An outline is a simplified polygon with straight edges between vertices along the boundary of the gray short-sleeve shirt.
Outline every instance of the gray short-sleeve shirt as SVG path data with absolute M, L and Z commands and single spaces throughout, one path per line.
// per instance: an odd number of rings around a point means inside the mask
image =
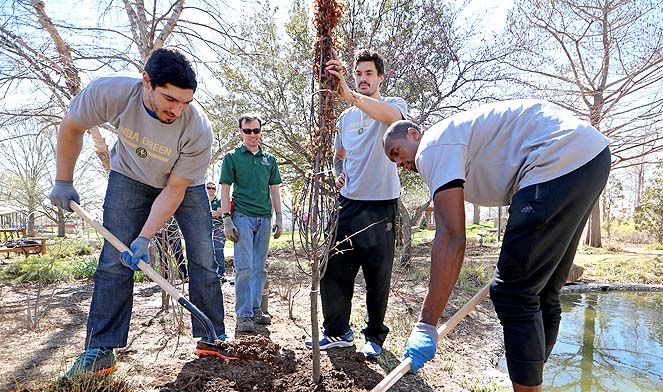
M 400 194 L 400 184 L 396 165 L 387 158 L 382 145 L 382 139 L 389 125 L 378 122 L 354 106 L 345 110 L 339 117 L 335 142 L 335 150 L 344 149 L 347 153 L 344 161 L 345 185 L 340 191 L 342 196 L 355 200 L 388 200 L 397 199 Z M 399 109 L 404 119 L 407 115 L 407 103 L 400 97 L 382 97 L 383 101 Z
M 145 184 L 158 188 L 164 188 L 171 173 L 179 177 L 192 180 L 191 186 L 205 184 L 205 174 L 211 158 L 211 145 L 213 140 L 210 123 L 203 111 L 193 104 L 178 118 L 171 124 L 164 124 L 149 115 L 142 101 L 143 89 L 142 74 L 118 74 L 95 79 L 71 101 L 68 114 L 81 125 L 90 128 L 107 122 L 117 129 L 118 139 L 110 153 L 111 169 Z
M 534 100 L 515 100 L 486 105 L 454 115 L 436 124 L 424 133 L 415 158 L 416 167 L 433 195 L 439 187 L 453 180 L 460 179 L 465 181 L 464 190 L 466 201 L 484 206 L 500 206 L 509 205 L 514 194 L 522 188 L 554 179 L 569 173 L 590 161 L 608 146 L 609 140 L 588 123 L 577 118 L 571 112 L 551 103 Z

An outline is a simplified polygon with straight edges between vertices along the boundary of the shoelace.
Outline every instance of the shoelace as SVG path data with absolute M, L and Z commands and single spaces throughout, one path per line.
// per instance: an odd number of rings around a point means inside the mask
M 81 362 L 79 366 L 87 366 L 93 364 L 100 357 L 107 354 L 108 352 L 112 352 L 112 350 L 105 350 L 96 348 L 94 349 L 89 349 L 83 352 L 77 361 L 77 362 Z

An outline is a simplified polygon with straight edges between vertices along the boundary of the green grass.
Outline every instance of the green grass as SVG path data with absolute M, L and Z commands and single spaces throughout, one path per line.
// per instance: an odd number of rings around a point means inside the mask
M 32 255 L 28 257 L 18 256 L 12 258 L 10 263 L 0 266 L 0 281 L 16 283 L 33 282 L 49 283 L 91 278 L 95 272 L 98 262 L 98 254 L 93 254 L 98 247 L 91 246 L 87 239 L 77 238 L 58 238 L 47 241 L 47 255 Z M 141 272 L 136 272 L 133 279 L 138 282 L 144 281 L 147 277 Z
M 441 369 L 446 372 L 450 372 L 453 370 L 454 366 L 453 362 L 449 361 L 444 361 L 441 366 Z
M 461 386 L 471 392 L 501 392 L 509 390 L 507 388 L 501 387 L 494 382 L 491 383 L 491 385 L 484 385 L 478 382 L 465 379 L 461 381 Z
M 656 243 L 647 244 L 646 247 L 647 249 L 661 251 L 659 250 L 663 250 L 663 244 L 662 244 L 658 242 L 654 242 Z
M 71 378 L 48 378 L 44 377 L 42 380 L 38 380 L 33 386 L 18 386 L 13 390 L 16 392 L 59 392 L 63 391 L 80 392 L 91 391 L 106 392 L 127 392 L 135 390 L 128 382 L 117 376 L 110 377 L 105 375 L 93 375 L 84 374 Z
M 424 243 L 430 242 L 434 237 L 435 235 L 435 230 L 425 229 L 427 230 L 421 230 L 413 233 L 412 236 L 412 246 L 418 246 Z
M 93 253 L 95 249 L 94 247 L 90 245 L 87 239 L 77 238 L 64 238 L 58 237 L 58 238 L 48 241 L 47 246 L 47 252 L 49 256 L 56 258 L 64 258 L 85 255 L 89 255 Z
M 663 284 L 663 256 L 655 254 L 639 253 L 609 253 L 582 254 L 578 254 L 573 262 L 581 266 L 586 269 L 582 277 L 600 282 L 610 283 L 633 284 Z
M 435 234 L 435 229 L 426 229 L 412 233 L 412 246 L 418 246 L 424 243 L 430 242 L 434 238 Z M 480 224 L 470 224 L 466 225 L 466 236 L 473 236 L 477 235 L 480 231 L 485 232 L 489 229 L 493 228 L 492 222 L 487 222 Z M 495 242 L 496 238 L 495 234 L 491 232 L 488 232 L 486 238 L 488 242 Z
M 475 224 L 467 224 L 466 227 L 466 235 L 477 235 L 478 232 L 483 231 L 494 228 L 494 226 L 492 222 L 483 222 L 485 223 Z
M 493 268 L 484 264 L 465 261 L 459 274 L 458 283 L 464 287 L 483 287 L 492 279 L 494 271 Z

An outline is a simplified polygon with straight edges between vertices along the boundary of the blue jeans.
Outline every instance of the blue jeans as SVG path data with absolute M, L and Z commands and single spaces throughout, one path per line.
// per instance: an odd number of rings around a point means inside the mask
M 267 272 L 265 267 L 269 243 L 271 218 L 251 217 L 235 211 L 233 221 L 239 233 L 239 240 L 234 246 L 234 261 L 236 273 L 235 278 L 235 308 L 237 317 L 253 317 L 254 310 L 260 309 L 263 288 L 266 280 Z
M 219 279 L 216 274 L 211 237 L 212 225 L 208 198 L 203 184 L 187 188 L 183 201 L 175 212 L 175 216 L 187 245 L 188 270 L 190 279 L 189 290 L 189 298 L 211 321 L 218 336 L 225 333 L 223 300 Z M 87 327 L 86 348 L 111 347 L 126 347 L 133 302 L 133 283 L 134 271 L 122 265 L 119 258 L 120 252 L 105 240 L 94 277 L 94 287 Z M 148 217 L 152 204 L 162 190 L 131 179 L 111 170 L 104 204 L 103 221 L 105 227 L 127 246 L 139 235 Z M 192 316 L 193 337 L 206 337 L 204 326 Z
M 225 272 L 225 263 L 224 248 L 226 240 L 223 228 L 222 226 L 213 228 L 212 235 L 213 244 L 214 250 L 214 258 L 217 266 L 216 269 L 217 276 L 220 278 L 224 276 Z

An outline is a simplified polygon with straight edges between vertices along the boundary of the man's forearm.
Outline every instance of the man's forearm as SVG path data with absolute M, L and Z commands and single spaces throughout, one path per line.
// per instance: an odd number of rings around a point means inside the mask
M 181 203 L 184 197 L 184 192 L 166 187 L 155 200 L 152 206 L 147 220 L 140 233 L 140 236 L 151 239 L 155 234 L 175 212 Z
M 334 155 L 333 160 L 336 177 L 341 176 L 339 175 L 343 172 L 344 166 L 344 160 L 337 155 Z
M 221 184 L 220 199 L 221 205 L 221 209 L 223 214 L 231 212 L 230 211 L 230 185 L 228 184 Z
M 464 238 L 455 239 L 436 235 L 433 245 L 433 249 L 431 259 L 431 266 L 429 287 L 421 310 L 420 321 L 433 325 L 436 325 L 447 303 L 459 276 L 462 265 L 464 254 Z
M 346 99 L 349 103 L 361 110 L 375 120 L 387 125 L 402 119 L 402 114 L 398 108 L 378 99 L 363 95 L 354 91 L 350 91 L 350 95 Z
M 56 153 L 56 179 L 69 181 L 73 180 L 73 175 L 76 163 L 82 149 L 83 143 L 83 137 L 85 130 L 81 126 L 77 124 L 66 115 L 60 125 L 57 142 Z
M 282 213 L 281 208 L 281 201 L 279 185 L 270 185 L 270 194 L 273 208 L 275 213 Z

